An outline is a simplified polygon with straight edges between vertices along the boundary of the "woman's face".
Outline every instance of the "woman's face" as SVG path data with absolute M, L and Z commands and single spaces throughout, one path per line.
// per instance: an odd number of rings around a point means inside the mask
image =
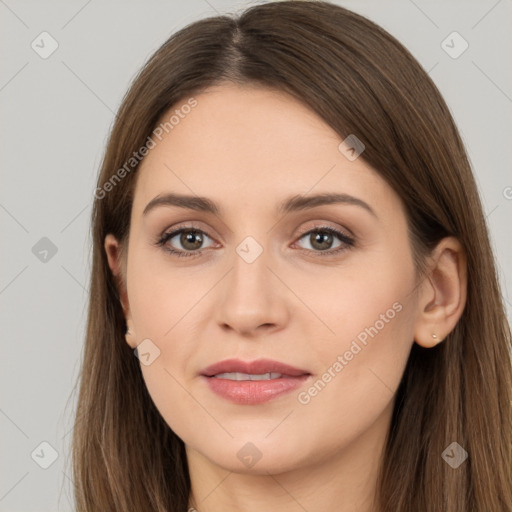
M 261 473 L 283 471 L 324 461 L 359 446 L 375 451 L 387 433 L 395 394 L 413 342 L 416 304 L 415 275 L 404 210 L 397 195 L 356 153 L 339 150 L 342 139 L 312 111 L 287 95 L 264 88 L 221 85 L 195 97 L 195 107 L 179 109 L 188 98 L 162 118 L 165 122 L 177 108 L 180 114 L 151 149 L 140 166 L 134 197 L 126 265 L 127 314 L 134 336 L 132 348 L 140 344 L 141 369 L 150 394 L 165 421 L 187 445 L 187 452 L 231 471 Z M 262 359 L 277 361 L 303 371 L 303 377 L 267 375 L 264 382 L 235 381 L 234 368 L 224 369 L 226 379 L 201 375 L 206 367 L 229 358 L 249 362 Z M 325 203 L 314 198 L 327 194 L 340 194 L 339 201 Z M 198 196 L 217 206 L 217 212 L 192 207 L 205 206 Z M 265 365 L 247 373 L 265 373 L 273 368 Z M 170 194 L 188 197 L 179 201 L 164 200 Z M 165 237 L 180 228 L 187 231 Z

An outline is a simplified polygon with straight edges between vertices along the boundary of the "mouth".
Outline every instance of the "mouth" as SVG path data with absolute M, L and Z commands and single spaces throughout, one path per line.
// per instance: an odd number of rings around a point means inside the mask
M 211 391 L 221 397 L 237 404 L 259 404 L 296 389 L 312 376 L 310 372 L 276 361 L 264 359 L 248 362 L 232 359 L 222 361 L 206 368 L 200 373 Z
M 262 374 L 254 374 L 235 372 L 227 372 L 214 375 L 210 377 L 218 379 L 218 378 L 231 380 L 236 381 L 253 381 L 272 380 L 284 377 L 285 376 L 281 374 L 276 372 L 270 372 Z
M 233 380 L 249 380 L 240 378 L 240 375 L 245 376 L 257 377 L 251 380 L 267 380 L 273 378 L 279 378 L 274 375 L 279 374 L 279 377 L 296 377 L 311 374 L 306 370 L 297 368 L 287 364 L 278 361 L 267 359 L 261 359 L 253 361 L 245 361 L 237 359 L 227 359 L 211 365 L 202 370 L 201 374 L 207 377 L 217 377 L 221 375 L 234 375 Z

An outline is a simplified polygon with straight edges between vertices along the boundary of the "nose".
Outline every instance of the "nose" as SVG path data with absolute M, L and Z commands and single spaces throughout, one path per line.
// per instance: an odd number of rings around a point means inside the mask
M 223 280 L 217 298 L 216 314 L 218 324 L 226 331 L 231 330 L 241 335 L 250 336 L 257 336 L 261 333 L 268 333 L 282 329 L 289 318 L 289 309 L 287 305 L 286 288 L 276 276 L 271 260 L 271 256 L 268 251 L 264 250 L 254 260 L 247 258 L 243 252 L 235 252 L 231 269 Z

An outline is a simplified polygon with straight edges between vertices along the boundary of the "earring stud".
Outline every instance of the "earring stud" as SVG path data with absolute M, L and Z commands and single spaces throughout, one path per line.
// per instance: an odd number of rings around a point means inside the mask
M 439 338 L 438 337 L 436 334 L 432 334 L 432 338 L 435 339 Z

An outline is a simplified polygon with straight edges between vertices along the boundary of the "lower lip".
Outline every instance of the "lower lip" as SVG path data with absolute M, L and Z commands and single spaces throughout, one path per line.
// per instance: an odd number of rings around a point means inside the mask
M 238 381 L 226 379 L 203 376 L 211 390 L 218 395 L 235 403 L 240 404 L 248 404 L 250 405 L 263 403 L 298 388 L 308 379 L 309 375 L 303 375 L 296 377 L 283 377 L 276 379 L 253 381 Z

